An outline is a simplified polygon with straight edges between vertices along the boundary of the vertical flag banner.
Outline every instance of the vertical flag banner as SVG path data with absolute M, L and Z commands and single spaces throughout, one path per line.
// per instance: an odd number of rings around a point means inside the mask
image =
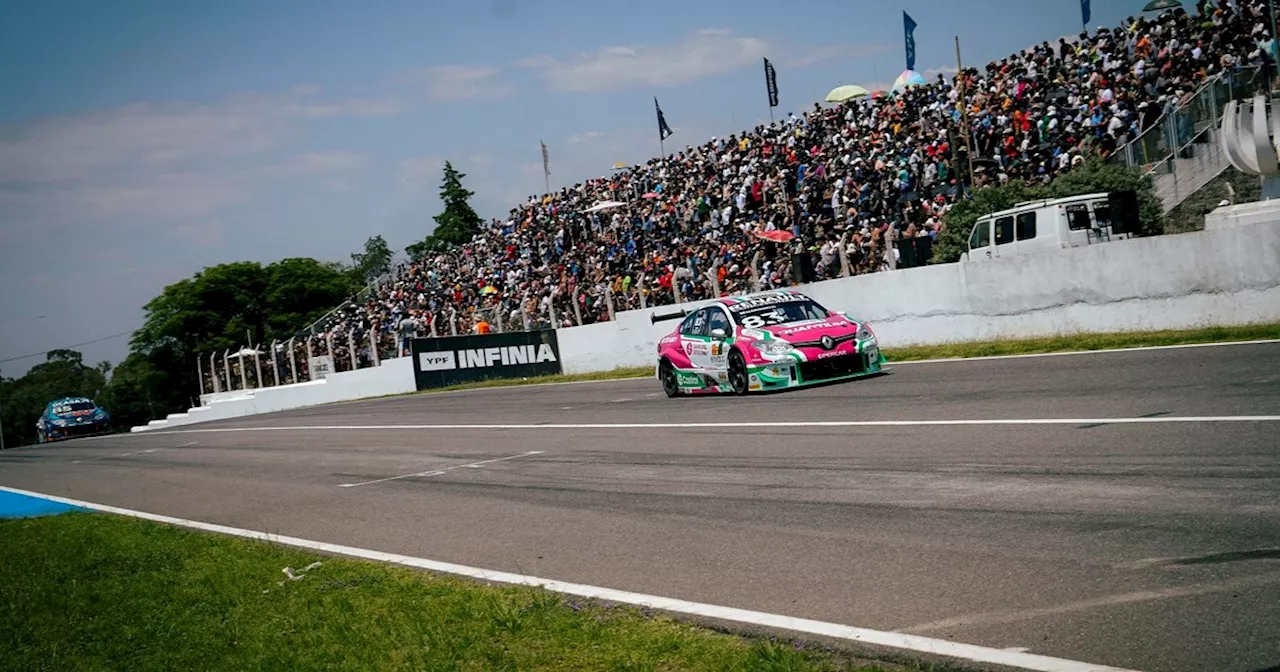
M 904 22 L 904 34 L 906 57 L 906 70 L 914 70 L 916 61 L 916 44 L 914 36 L 914 31 L 918 25 L 904 10 L 903 14 Z
M 549 156 L 548 149 L 544 142 L 540 140 L 543 164 L 544 168 L 544 174 L 546 177 L 550 177 L 549 164 Z
M 1087 26 L 1091 20 L 1091 0 L 1081 0 L 1081 4 L 1082 20 L 1084 25 Z
M 779 96 L 777 84 L 776 70 L 766 57 L 764 60 L 764 67 L 769 104 L 770 108 L 779 106 Z
M 663 113 L 655 96 L 654 100 L 660 137 L 660 143 L 673 134 L 673 133 L 666 121 Z

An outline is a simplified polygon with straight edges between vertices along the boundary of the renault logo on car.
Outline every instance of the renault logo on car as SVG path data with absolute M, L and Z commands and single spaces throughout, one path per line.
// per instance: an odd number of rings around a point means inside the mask
M 823 335 L 820 340 L 820 343 L 823 349 L 830 350 L 834 348 L 835 344 L 834 340 L 831 336 L 827 335 Z

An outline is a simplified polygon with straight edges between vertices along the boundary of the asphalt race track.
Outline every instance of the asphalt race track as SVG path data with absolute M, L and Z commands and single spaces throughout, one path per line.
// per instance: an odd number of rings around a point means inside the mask
M 92 439 L 0 453 L 0 485 L 183 518 L 580 583 L 1137 669 L 1255 672 L 1280 667 L 1280 421 L 1280 343 L 900 365 L 885 377 L 769 396 L 666 399 L 652 379 L 482 390 L 348 403 L 157 433 Z M 1049 419 L 1127 419 L 1123 422 L 1042 422 Z

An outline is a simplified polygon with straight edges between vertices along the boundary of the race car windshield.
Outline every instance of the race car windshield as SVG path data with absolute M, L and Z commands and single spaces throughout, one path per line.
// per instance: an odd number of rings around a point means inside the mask
M 803 321 L 824 319 L 828 317 L 829 313 L 813 301 L 803 300 L 793 302 L 779 303 L 750 308 L 737 313 L 736 317 L 742 326 L 748 328 L 757 328 L 765 326 L 771 326 Z
M 74 402 L 56 405 L 53 409 L 54 414 L 63 414 L 81 411 L 94 410 L 94 405 L 90 402 L 82 402 Z

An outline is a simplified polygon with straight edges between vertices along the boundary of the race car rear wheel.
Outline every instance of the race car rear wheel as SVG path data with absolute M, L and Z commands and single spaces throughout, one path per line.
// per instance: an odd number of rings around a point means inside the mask
M 660 369 L 660 378 L 664 391 L 669 398 L 673 398 L 679 395 L 679 389 L 677 377 L 673 367 L 669 362 L 664 360 L 661 364 Z
M 739 351 L 733 350 L 728 357 L 728 371 L 729 381 L 734 394 L 743 395 L 747 393 L 749 386 L 749 381 L 747 369 L 745 361 Z

